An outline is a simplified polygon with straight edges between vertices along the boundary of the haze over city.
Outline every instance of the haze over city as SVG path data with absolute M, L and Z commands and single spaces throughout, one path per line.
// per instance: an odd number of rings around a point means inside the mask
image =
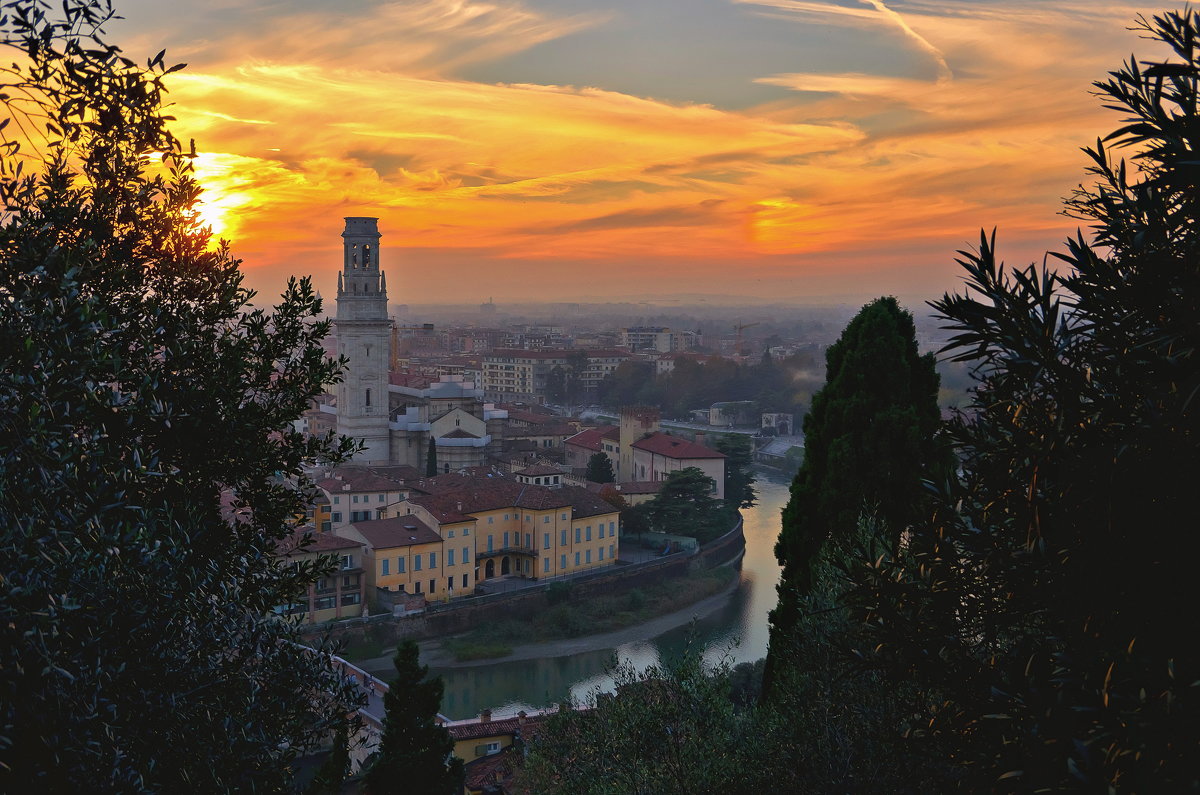
M 313 274 L 318 288 L 332 296 L 343 215 L 379 216 L 393 301 L 411 302 L 670 300 L 749 303 L 767 300 L 856 301 L 889 292 L 911 300 L 958 288 L 954 252 L 996 225 L 1003 255 L 1012 263 L 1039 261 L 1078 225 L 1061 214 L 1061 200 L 1082 180 L 1087 162 L 1080 149 L 1117 122 L 1089 93 L 1091 85 L 1135 50 L 1144 58 L 1156 51 L 1127 28 L 1150 5 L 1082 2 L 815 2 L 803 0 L 620 0 L 599 4 L 579 0 L 359 2 L 219 3 L 137 0 L 119 7 L 128 20 L 112 25 L 113 36 L 129 53 L 158 52 L 189 67 L 168 77 L 177 135 L 198 140 L 197 175 L 206 189 L 204 216 L 243 259 L 248 285 L 273 296 L 291 274 Z

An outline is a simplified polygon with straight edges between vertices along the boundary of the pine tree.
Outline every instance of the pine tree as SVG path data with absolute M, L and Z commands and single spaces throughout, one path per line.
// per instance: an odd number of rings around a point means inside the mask
M 589 459 L 585 476 L 587 480 L 597 483 L 611 483 L 615 481 L 615 476 L 612 466 L 611 461 L 605 453 L 601 452 L 596 452 Z
M 380 746 L 365 776 L 368 791 L 374 795 L 398 791 L 438 795 L 459 795 L 463 785 L 463 761 L 452 755 L 454 744 L 447 730 L 434 722 L 442 700 L 444 686 L 441 677 L 427 678 L 428 667 L 419 664 L 419 648 L 413 640 L 406 640 L 398 646 L 394 661 L 396 674 L 384 698 L 385 718 Z
M 724 500 L 732 509 L 748 508 L 755 505 L 756 495 L 754 488 L 755 477 L 753 469 L 753 446 L 750 437 L 740 434 L 723 434 L 714 441 L 714 448 L 726 456 L 724 463 Z

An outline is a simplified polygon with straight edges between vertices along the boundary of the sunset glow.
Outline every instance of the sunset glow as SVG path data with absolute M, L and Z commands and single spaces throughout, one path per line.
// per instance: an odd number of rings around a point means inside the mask
M 190 63 L 169 81 L 178 136 L 198 141 L 197 175 L 206 189 L 202 218 L 242 256 L 250 285 L 270 294 L 291 274 L 313 274 L 320 290 L 332 290 L 342 215 L 379 215 L 393 300 L 477 302 L 485 299 L 604 300 L 681 293 L 785 299 L 857 294 L 932 294 L 956 287 L 953 252 L 995 225 L 1009 261 L 1038 260 L 1076 226 L 1057 212 L 1087 166 L 1079 149 L 1117 124 L 1089 93 L 1090 84 L 1143 43 L 1128 28 L 1149 6 L 1072 2 L 709 0 L 592 3 L 540 0 L 411 0 L 404 2 L 249 4 L 212 11 L 148 0 L 121 7 L 128 19 L 113 28 L 131 56 L 168 46 L 168 60 Z

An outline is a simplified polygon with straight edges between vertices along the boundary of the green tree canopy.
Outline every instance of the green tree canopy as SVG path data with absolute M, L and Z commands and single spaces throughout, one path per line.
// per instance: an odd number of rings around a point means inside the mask
M 883 546 L 895 544 L 900 532 L 917 514 L 923 476 L 929 476 L 937 455 L 934 436 L 940 420 L 936 401 L 938 382 L 932 354 L 919 355 L 912 316 L 889 296 L 865 305 L 827 352 L 827 384 L 814 396 L 812 410 L 804 420 L 805 459 L 791 486 L 791 496 L 782 516 L 782 529 L 774 551 L 784 569 L 779 587 L 780 601 L 771 616 L 771 644 L 782 655 L 798 619 L 799 599 L 811 591 L 814 573 L 823 553 L 840 557 L 871 556 L 875 551 L 859 548 L 863 539 L 857 531 L 864 514 L 877 514 L 883 528 L 890 528 Z M 780 655 L 768 655 L 768 688 L 773 678 Z
M 645 505 L 645 512 L 656 529 L 662 532 L 692 536 L 703 543 L 730 529 L 731 520 L 722 503 L 713 496 L 716 490 L 716 485 L 712 478 L 696 467 L 689 467 L 669 474 L 656 497 Z
M 1120 127 L 1089 150 L 1092 182 L 1067 201 L 1068 211 L 1091 224 L 1091 240 L 1078 235 L 1058 257 L 1069 266 L 1064 275 L 1033 266 L 1007 269 L 996 258 L 994 239 L 982 235 L 978 251 L 960 252 L 968 294 L 946 296 L 933 306 L 956 335 L 949 348 L 954 358 L 972 362 L 977 382 L 968 411 L 950 426 L 963 473 L 948 485 L 899 555 L 862 568 L 850 599 L 870 632 L 863 658 L 898 679 L 922 683 L 929 697 L 913 719 L 912 747 L 929 743 L 963 761 L 967 787 L 1142 792 L 1193 790 L 1200 779 L 1200 722 L 1196 702 L 1197 661 L 1191 609 L 1200 599 L 1200 536 L 1194 531 L 1192 491 L 1200 478 L 1200 279 L 1196 163 L 1200 161 L 1200 37 L 1193 11 L 1141 19 L 1140 30 L 1169 47 L 1171 58 L 1147 63 L 1132 60 L 1096 86 L 1107 105 L 1123 113 Z M 1110 147 L 1129 148 L 1134 167 L 1114 158 Z
M 428 678 L 428 667 L 419 663 L 419 650 L 415 641 L 405 640 L 398 646 L 394 661 L 396 675 L 384 697 L 385 712 L 383 734 L 377 754 L 373 758 L 365 777 L 368 791 L 376 795 L 398 791 L 426 793 L 430 795 L 457 795 L 463 791 L 463 761 L 452 755 L 454 744 L 447 730 L 435 722 L 442 698 L 444 686 L 441 677 Z
M 713 447 L 726 456 L 724 464 L 724 497 L 726 504 L 736 509 L 752 507 L 755 503 L 756 495 L 754 488 L 755 477 L 753 469 L 753 444 L 750 437 L 742 434 L 724 434 L 715 439 Z
M 589 457 L 585 478 L 590 481 L 597 483 L 611 483 L 615 481 L 615 475 L 613 471 L 611 460 L 604 452 L 598 452 Z
M 3 72 L 6 135 L 34 136 L 0 145 L 0 253 L 0 620 L 0 789 L 11 792 L 288 790 L 290 760 L 340 723 L 354 704 L 326 656 L 298 645 L 295 626 L 268 616 L 277 605 L 291 603 L 323 570 L 310 564 L 284 568 L 275 562 L 276 545 L 294 530 L 315 492 L 301 469 L 307 461 L 341 459 L 350 448 L 300 436 L 291 425 L 338 371 L 322 353 L 321 304 L 307 281 L 292 282 L 274 309 L 253 309 L 236 261 L 198 225 L 199 187 L 190 176 L 192 155 L 168 131 L 162 105 L 162 54 L 143 70 L 104 42 L 99 27 L 112 16 L 104 2 L 69 2 L 57 7 L 23 0 L 6 5 L 0 33 L 14 60 Z

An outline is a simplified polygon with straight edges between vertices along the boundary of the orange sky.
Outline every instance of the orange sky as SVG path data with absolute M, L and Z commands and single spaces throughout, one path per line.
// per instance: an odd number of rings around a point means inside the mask
M 1117 117 L 1088 95 L 1089 85 L 1133 52 L 1152 54 L 1127 26 L 1154 7 L 1084 2 L 913 2 L 786 0 L 488 0 L 213 2 L 199 9 L 175 0 L 136 0 L 118 6 L 127 19 L 111 29 L 133 57 L 168 48 L 168 60 L 190 63 L 169 81 L 178 136 L 197 140 L 199 177 L 208 190 L 205 217 L 233 243 L 251 286 L 275 295 L 288 274 L 313 274 L 319 289 L 332 298 L 343 215 L 378 215 L 384 235 L 382 257 L 393 302 L 479 302 L 483 300 L 638 300 L 676 293 L 792 300 L 828 296 L 929 295 L 957 287 L 953 251 L 977 239 L 979 227 L 999 226 L 1002 251 L 1011 263 L 1038 259 L 1076 226 L 1057 212 L 1087 164 L 1078 149 L 1114 127 Z

